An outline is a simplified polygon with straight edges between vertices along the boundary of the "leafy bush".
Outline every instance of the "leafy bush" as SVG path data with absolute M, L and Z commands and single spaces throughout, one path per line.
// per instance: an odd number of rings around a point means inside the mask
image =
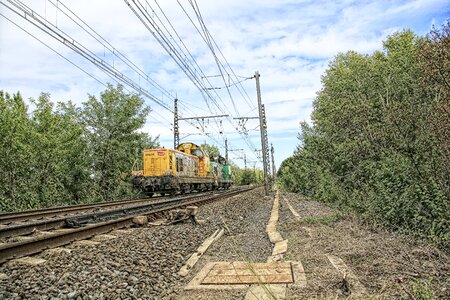
M 384 52 L 378 51 L 370 55 L 363 55 L 352 51 L 340 54 L 331 62 L 322 79 L 323 86 L 314 102 L 313 125 L 301 123 L 300 143 L 293 156 L 283 162 L 278 173 L 279 184 L 287 190 L 298 192 L 358 213 L 368 220 L 384 225 L 394 230 L 408 231 L 450 247 L 450 145 L 449 141 L 450 123 L 449 115 L 450 99 L 450 50 L 450 22 L 438 30 L 434 29 L 427 37 L 417 37 L 410 31 L 396 32 L 384 42 Z

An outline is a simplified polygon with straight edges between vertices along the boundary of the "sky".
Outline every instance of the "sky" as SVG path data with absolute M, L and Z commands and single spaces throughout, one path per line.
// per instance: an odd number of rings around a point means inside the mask
M 90 0 L 68 1 L 46 0 L 14 1 L 0 0 L 0 90 L 11 93 L 19 91 L 25 99 L 36 98 L 43 92 L 50 93 L 52 101 L 71 101 L 80 106 L 92 95 L 98 97 L 108 83 L 117 84 L 117 78 L 106 74 L 96 65 L 69 47 L 71 42 L 84 49 L 93 57 L 112 68 L 136 88 L 124 83 L 125 91 L 139 93 L 152 110 L 142 131 L 158 137 L 161 145 L 167 148 L 173 148 L 173 98 L 179 98 L 179 114 L 181 118 L 228 115 L 220 118 L 180 120 L 181 142 L 207 143 L 217 145 L 222 153 L 227 138 L 230 158 L 243 168 L 245 155 L 248 167 L 263 168 L 258 152 L 261 147 L 257 105 L 255 71 L 260 73 L 261 98 L 266 112 L 269 144 L 273 144 L 276 166 L 293 153 L 298 144 L 299 122 L 309 122 L 315 96 L 321 88 L 321 78 L 329 63 L 338 53 L 352 50 L 367 54 L 382 49 L 382 42 L 392 33 L 411 28 L 417 35 L 426 35 L 433 25 L 439 26 L 450 17 L 450 0 L 385 1 L 257 0 L 243 0 L 196 1 L 176 0 L 156 1 Z M 65 45 L 8 8 L 18 4 L 34 11 L 35 17 L 41 18 L 46 26 L 66 36 Z M 158 31 L 174 48 L 164 48 L 155 36 L 149 21 L 156 22 Z M 137 7 L 134 3 L 141 3 L 143 12 L 136 15 L 131 8 Z M 198 17 L 198 11 L 209 34 L 205 35 Z M 190 80 L 186 73 L 197 80 Z

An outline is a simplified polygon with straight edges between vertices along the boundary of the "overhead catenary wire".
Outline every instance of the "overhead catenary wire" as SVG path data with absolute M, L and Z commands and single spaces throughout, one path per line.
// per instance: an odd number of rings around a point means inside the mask
M 155 20 L 155 12 L 147 2 L 146 3 L 152 11 L 150 15 L 146 6 L 145 8 L 139 1 L 132 1 L 133 3 L 126 0 L 124 1 L 147 29 L 155 38 L 183 71 L 187 76 L 202 93 L 203 98 L 211 113 L 217 113 L 217 111 L 213 112 L 211 107 L 208 102 L 208 98 L 216 105 L 217 109 L 223 113 L 225 105 L 220 106 L 215 99 L 205 88 L 204 84 L 199 79 L 196 73 L 200 72 L 203 73 L 202 69 L 192 69 L 191 62 L 188 63 L 187 54 L 183 52 L 180 46 L 175 43 L 173 37 L 169 39 L 162 29 L 169 30 L 163 25 L 159 26 Z
M 24 32 L 50 50 L 69 63 L 90 77 L 102 86 L 107 87 L 107 84 L 102 81 L 87 71 L 79 65 L 59 52 L 41 39 L 17 23 L 12 20 L 2 13 L 0 11 L 0 15 L 12 24 Z M 150 113 L 149 117 L 159 122 L 163 121 L 171 123 L 161 115 L 155 111 L 151 111 L 160 116 L 159 120 L 154 116 Z M 113 77 L 109 77 L 114 81 L 119 82 Z M 126 87 L 125 88 L 126 91 L 130 92 Z
M 233 106 L 235 112 L 237 116 L 240 116 L 234 100 L 229 88 L 227 85 L 221 66 L 221 65 L 215 52 L 210 39 L 210 36 L 205 24 L 204 25 L 203 19 L 197 5 L 193 5 L 195 4 L 190 0 L 189 1 L 194 9 L 203 31 L 205 35 L 206 42 L 214 57 L 215 61 L 227 90 L 229 96 Z
M 185 14 L 187 16 L 191 23 L 208 46 L 209 46 L 209 44 L 206 38 L 202 35 L 200 31 L 190 16 L 187 12 L 183 5 L 181 4 L 179 0 L 177 0 L 178 3 L 180 7 L 181 7 Z M 244 133 L 243 132 L 239 132 L 249 148 L 251 149 L 255 157 L 257 157 L 256 153 L 254 151 L 255 147 L 252 141 L 248 139 Z M 232 124 L 231 120 L 228 121 Z M 220 76 L 223 77 L 223 75 Z M 233 73 L 234 75 L 234 70 Z
M 32 24 L 44 32 L 83 57 L 100 68 L 103 72 L 112 76 L 122 83 L 133 89 L 139 93 L 144 95 L 152 101 L 158 104 L 167 110 L 173 112 L 171 108 L 161 100 L 152 95 L 150 92 L 143 88 L 127 76 L 89 50 L 66 33 L 49 22 L 39 14 L 31 9 L 20 1 L 18 0 L 9 0 L 12 6 L 6 4 L 2 1 L 1 3 L 7 8 Z
M 54 25 L 22 3 L 21 1 L 9 0 L 7 5 L 2 0 L 1 4 L 47 34 L 99 68 L 104 73 L 116 82 L 121 83 L 147 98 L 164 108 L 168 112 L 173 113 L 171 106 L 152 94 L 138 82 L 125 73 L 120 71 L 113 63 L 109 63 L 77 41 L 61 29 Z M 143 79 L 151 84 L 151 78 L 147 79 L 147 74 L 113 46 L 64 4 L 59 1 L 56 2 L 49 0 L 51 4 L 56 5 L 57 11 L 65 11 L 64 15 L 70 19 L 109 51 L 117 58 L 125 60 L 125 65 L 139 75 L 139 79 Z M 210 82 L 204 82 L 199 74 L 204 74 L 202 69 L 198 67 L 198 73 L 193 73 L 194 79 L 202 93 L 205 101 L 214 104 L 211 108 L 213 112 L 222 111 L 226 113 L 227 106 L 223 104 L 223 101 L 215 91 L 211 92 L 207 91 L 208 85 L 211 86 Z M 155 81 L 153 86 L 165 97 L 170 97 L 172 94 L 159 85 Z M 219 140 L 223 137 L 223 131 L 219 127 L 218 138 L 208 134 L 207 136 L 223 147 L 223 142 Z M 255 148 L 251 140 L 247 138 L 242 138 L 253 152 Z M 192 107 L 188 102 L 180 103 L 186 111 L 191 111 Z M 192 60 L 185 65 L 192 68 Z M 166 117 L 158 115 L 170 124 Z M 93 78 L 89 73 L 84 70 L 80 69 L 88 75 Z M 224 72 L 222 78 L 228 74 L 228 72 Z M 242 83 L 234 81 L 236 86 Z M 194 121 L 190 125 L 195 127 Z M 213 95 L 217 95 L 217 100 Z M 216 99 L 216 103 L 211 99 Z M 242 132 L 238 132 L 242 137 Z M 206 130 L 202 130 L 204 134 Z
M 220 74 L 226 86 L 229 95 L 235 109 L 234 101 L 226 82 L 224 75 L 221 69 L 221 65 L 225 69 L 222 63 L 218 59 L 211 42 L 212 37 L 207 29 L 199 10 L 198 6 L 191 1 L 190 2 L 192 7 L 193 7 L 201 26 L 204 33 L 204 37 L 189 15 L 182 4 L 177 0 L 178 3 L 188 18 L 199 34 L 205 42 L 212 53 L 221 74 Z M 253 143 L 247 137 L 245 132 L 239 131 L 244 140 L 252 151 L 255 148 Z M 237 113 L 238 117 L 239 115 L 238 111 Z
M 118 83 L 125 83 L 124 89 L 129 92 L 128 87 L 129 87 L 150 99 L 150 94 L 143 89 L 136 83 L 129 79 L 120 72 L 99 58 L 67 35 L 61 30 L 52 26 L 48 21 L 43 19 L 40 15 L 19 1 L 17 1 L 10 6 L 1 1 L 0 3 L 10 10 L 35 26 L 42 31 L 63 44 L 90 61 L 99 67 L 101 71 L 114 81 Z M 60 53 L 25 29 L 2 14 L 2 16 L 12 22 L 48 48 L 95 80 L 102 85 L 106 87 L 107 85 L 72 61 Z M 166 118 L 161 115 L 155 110 L 153 110 L 163 121 L 170 123 Z M 167 106 L 162 106 L 171 112 L 171 108 Z M 158 105 L 162 103 L 157 101 Z M 152 97 L 151 100 L 156 99 Z M 195 127 L 192 123 L 190 125 Z M 12 0 L 8 2 L 13 2 Z M 21 10 L 23 14 L 20 13 Z
M 169 40 L 163 33 L 159 26 L 154 22 L 152 16 L 148 12 L 146 8 L 138 1 L 132 1 L 135 5 L 134 7 L 130 1 L 124 0 L 127 5 L 141 22 L 160 44 L 173 59 L 186 75 L 194 84 L 198 89 L 202 90 L 201 83 L 196 80 L 196 76 L 195 71 L 190 68 L 186 61 L 180 54 Z M 212 100 L 216 105 L 220 110 L 220 106 L 219 106 L 212 97 Z M 206 104 L 209 106 L 209 103 Z M 224 113 L 223 111 L 220 112 Z
M 122 61 L 131 69 L 141 76 L 142 79 L 145 80 L 158 90 L 169 98 L 173 99 L 174 97 L 170 92 L 165 89 L 159 84 L 134 63 L 130 60 L 120 51 L 112 45 L 96 31 L 89 25 L 84 21 L 74 12 L 64 4 L 61 0 L 57 0 L 56 3 L 52 0 L 47 0 L 55 7 L 57 11 L 61 11 L 64 15 L 74 22 L 75 24 L 98 42 L 107 49 L 115 56 Z
M 203 18 L 201 18 L 201 21 L 205 27 L 208 39 L 212 41 L 227 65 L 233 75 L 236 79 L 239 77 L 243 78 L 247 78 L 245 77 L 236 75 L 235 72 L 222 52 L 220 48 L 214 38 L 204 24 Z M 196 30 L 208 46 L 210 46 L 210 42 L 208 42 L 206 38 L 202 35 L 200 31 L 184 7 L 180 2 L 181 1 L 177 0 L 177 2 Z M 241 83 L 240 85 L 239 83 L 240 89 L 238 87 L 238 90 L 250 108 L 256 108 L 256 106 L 251 104 L 251 99 L 247 92 L 243 87 Z M 198 6 L 195 1 L 195 4 L 196 8 L 200 15 L 200 13 L 198 7 Z M 225 66 L 221 63 L 222 68 L 226 69 Z M 192 6 L 192 0 L 189 0 L 191 4 Z M 245 97 L 244 95 L 243 93 L 245 93 Z
M 120 51 L 110 43 L 89 25 L 84 21 L 74 12 L 64 4 L 61 0 L 57 0 L 56 5 L 53 0 L 48 0 L 57 10 L 59 10 L 67 17 L 71 20 L 84 31 L 112 53 L 115 56 L 127 65 L 131 69 L 137 73 L 140 77 L 145 80 L 167 97 L 173 99 L 174 97 L 170 92 L 165 89 L 141 69 L 134 63 L 130 60 Z M 190 108 L 183 103 L 179 103 L 187 110 Z M 62 8 L 58 5 L 62 5 Z M 65 12 L 63 8 L 66 10 Z

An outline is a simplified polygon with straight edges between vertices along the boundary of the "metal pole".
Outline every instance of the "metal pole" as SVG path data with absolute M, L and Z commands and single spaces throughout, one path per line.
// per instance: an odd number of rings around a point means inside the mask
M 174 149 L 177 149 L 180 140 L 179 137 L 179 127 L 178 123 L 179 119 L 178 112 L 178 100 L 176 97 L 174 100 L 174 125 L 173 123 L 174 129 Z
M 276 177 L 276 171 L 274 159 L 274 148 L 272 142 L 271 145 L 271 155 L 272 165 L 272 169 L 273 179 L 277 178 Z
M 269 194 L 269 190 L 267 174 L 267 159 L 265 154 L 267 150 L 266 148 L 265 137 L 265 128 L 263 118 L 262 102 L 261 99 L 260 84 L 259 79 L 260 75 L 258 71 L 256 71 L 255 74 L 256 83 L 257 95 L 259 113 L 260 129 L 261 138 L 261 142 L 263 157 L 263 175 L 265 191 L 265 195 L 268 196 Z
M 226 163 L 228 163 L 228 143 L 226 138 L 225 140 L 225 155 Z

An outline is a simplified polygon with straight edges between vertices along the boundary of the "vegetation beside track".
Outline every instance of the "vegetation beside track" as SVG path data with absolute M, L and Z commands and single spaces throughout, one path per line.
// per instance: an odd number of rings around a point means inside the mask
M 425 37 L 419 37 L 409 30 L 392 34 L 383 44 L 384 50 L 366 56 L 352 51 L 337 55 L 331 62 L 322 79 L 323 86 L 314 102 L 313 125 L 301 123 L 300 143 L 294 155 L 283 162 L 278 173 L 279 183 L 287 190 L 301 193 L 323 202 L 331 203 L 357 213 L 367 220 L 381 224 L 395 230 L 411 232 L 450 248 L 450 87 L 450 21 L 443 26 L 433 30 Z
M 99 98 L 91 95 L 79 108 L 70 102 L 54 104 L 50 99 L 50 95 L 43 93 L 37 100 L 31 99 L 31 111 L 19 92 L 12 96 L 0 90 L 0 174 L 0 211 L 11 211 L 78 203 L 95 202 L 128 197 L 133 193 L 129 181 L 130 170 L 134 160 L 141 156 L 142 149 L 156 146 L 158 140 L 138 131 L 142 127 L 149 112 L 142 99 L 133 94 L 126 94 L 120 85 L 116 87 L 109 85 Z
M 78 107 L 71 102 L 52 102 L 49 94 L 43 93 L 37 100 L 30 99 L 31 110 L 19 92 L 12 95 L 0 90 L 0 174 L 0 211 L 16 211 L 71 204 L 78 204 L 132 198 L 135 194 L 130 183 L 130 170 L 136 160 L 141 158 L 143 149 L 159 147 L 158 138 L 140 132 L 150 111 L 141 98 L 134 94 L 126 94 L 120 84 L 116 87 L 108 85 L 107 89 L 98 97 L 90 95 L 87 101 Z M 240 169 L 234 165 L 233 178 L 237 186 L 263 182 L 261 170 Z M 212 157 L 220 155 L 218 146 L 204 144 Z

